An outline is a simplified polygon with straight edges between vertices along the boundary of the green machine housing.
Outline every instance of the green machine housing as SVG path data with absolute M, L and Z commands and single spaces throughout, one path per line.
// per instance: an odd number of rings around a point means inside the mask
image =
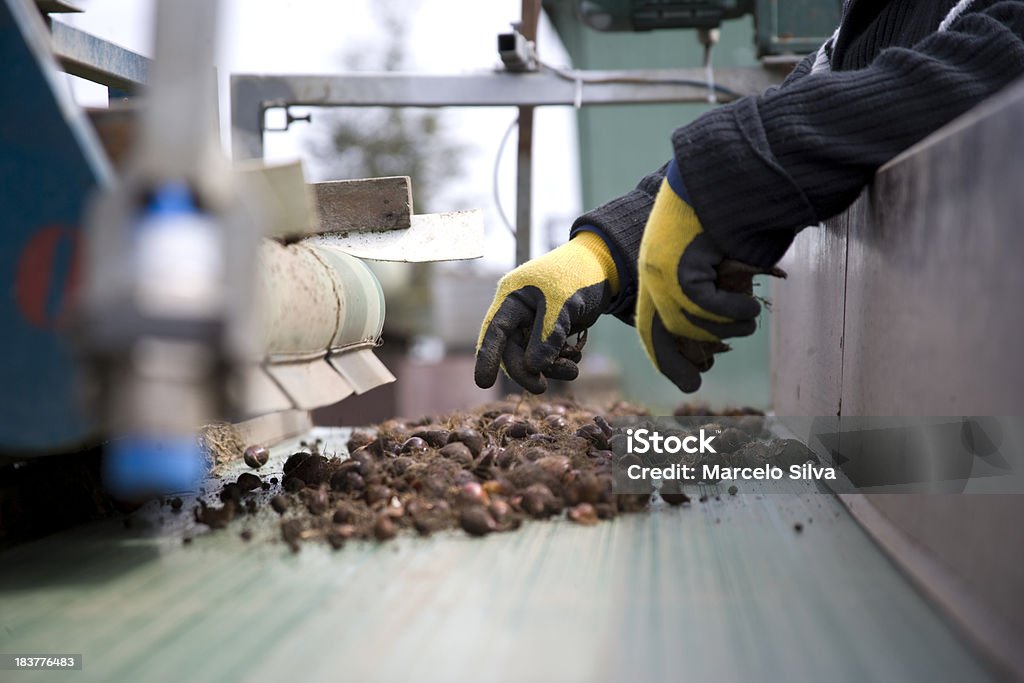
M 578 15 L 587 26 L 602 31 L 643 31 L 655 29 L 686 28 L 699 28 L 708 29 L 718 27 L 724 20 L 737 18 L 750 14 L 754 16 L 756 46 L 759 57 L 812 53 L 831 35 L 840 22 L 841 12 L 841 0 L 577 0 Z

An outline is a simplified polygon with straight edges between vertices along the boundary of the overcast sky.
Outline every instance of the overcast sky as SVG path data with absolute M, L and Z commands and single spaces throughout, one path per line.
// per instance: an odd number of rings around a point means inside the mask
M 223 0 L 219 64 L 224 84 L 228 73 L 332 73 L 341 70 L 343 55 L 354 51 L 379 52 L 384 35 L 371 9 L 371 0 Z M 500 63 L 495 48 L 496 36 L 519 18 L 520 0 L 397 0 L 397 4 L 409 12 L 408 71 L 436 73 L 460 73 L 493 69 Z M 500 222 L 492 198 L 492 176 L 499 140 L 517 113 L 514 108 L 445 110 L 444 120 L 453 139 L 466 148 L 465 175 L 434 199 L 438 209 L 447 208 L 444 201 L 467 202 L 484 210 L 488 229 L 486 264 L 500 270 L 513 264 L 514 242 Z M 541 108 L 536 117 L 534 145 L 534 255 L 549 248 L 549 234 L 563 240 L 569 223 L 580 211 L 575 116 L 570 108 Z M 79 15 L 63 15 L 59 19 L 145 54 L 151 54 L 153 0 L 76 0 L 85 12 Z M 266 154 L 269 160 L 285 160 L 301 156 L 306 136 L 316 135 L 315 127 L 299 124 L 289 133 L 267 133 Z M 498 185 L 506 215 L 515 220 L 515 138 L 513 134 L 503 154 Z M 567 65 L 569 59 L 549 23 L 543 18 L 537 47 L 547 61 Z M 77 83 L 74 92 L 83 105 L 105 103 L 105 92 L 96 86 Z

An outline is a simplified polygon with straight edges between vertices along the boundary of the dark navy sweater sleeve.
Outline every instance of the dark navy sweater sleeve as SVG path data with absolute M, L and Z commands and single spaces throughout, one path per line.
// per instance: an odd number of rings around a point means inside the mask
M 933 32 L 909 47 L 882 48 L 864 68 L 811 73 L 812 56 L 802 61 L 780 87 L 718 107 L 672 133 L 673 150 L 693 206 L 706 232 L 728 256 L 765 268 L 781 259 L 797 231 L 844 211 L 884 163 L 1024 74 L 1024 2 L 1013 0 L 978 0 L 944 32 Z M 626 321 L 636 293 L 636 265 L 643 229 L 665 171 L 664 167 L 642 179 L 633 191 L 581 216 L 573 225 L 573 234 L 584 226 L 596 226 L 618 260 L 627 264 L 620 272 L 622 288 L 614 313 Z
M 658 170 L 644 177 L 635 189 L 627 194 L 577 218 L 570 231 L 570 237 L 585 229 L 597 233 L 607 244 L 615 262 L 620 280 L 620 291 L 607 312 L 629 324 L 633 323 L 637 285 L 637 264 L 643 229 L 664 175 L 667 164 Z
M 929 35 L 911 48 L 892 47 L 880 51 L 868 67 L 846 71 L 810 73 L 757 97 L 747 97 L 714 110 L 673 132 L 673 147 L 697 214 L 710 237 L 731 257 L 758 266 L 771 266 L 783 256 L 797 230 L 841 213 L 853 202 L 881 165 L 1024 74 L 1024 2 L 974 3 L 973 10 L 953 22 L 947 31 Z

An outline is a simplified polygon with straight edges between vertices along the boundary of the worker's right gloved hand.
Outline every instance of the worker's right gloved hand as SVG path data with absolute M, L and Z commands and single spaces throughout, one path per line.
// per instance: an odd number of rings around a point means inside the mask
M 636 315 L 636 327 L 649 358 L 657 369 L 685 392 L 695 392 L 701 383 L 700 373 L 710 368 L 715 354 L 729 350 L 723 338 L 748 335 L 754 332 L 761 304 L 752 296 L 752 277 L 754 272 L 769 272 L 729 260 L 705 232 L 694 210 L 690 205 L 677 163 L 673 160 L 669 165 L 645 227 L 640 249 L 638 267 L 639 280 Z M 745 285 L 740 288 L 726 286 L 721 280 L 723 264 L 739 267 L 745 275 Z
M 590 232 L 580 232 L 567 243 L 540 257 L 526 263 L 507 274 L 499 283 L 497 293 L 485 317 L 478 340 L 475 371 L 475 383 L 482 388 L 490 388 L 494 383 L 500 366 L 516 382 L 532 393 L 543 393 L 547 387 L 547 379 L 572 380 L 578 375 L 578 355 L 562 351 L 570 335 L 582 332 L 594 324 L 618 292 L 618 275 L 608 247 L 600 237 Z

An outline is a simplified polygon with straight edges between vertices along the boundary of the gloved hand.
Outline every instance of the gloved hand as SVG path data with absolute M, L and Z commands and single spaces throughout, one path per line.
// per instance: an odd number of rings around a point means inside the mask
M 646 225 L 639 254 L 636 326 L 651 363 L 685 392 L 695 392 L 701 383 L 700 374 L 712 367 L 714 354 L 730 350 L 723 338 L 750 335 L 755 331 L 760 305 L 752 295 L 752 274 L 767 273 L 784 276 L 781 270 L 756 268 L 728 260 L 705 232 L 689 203 L 677 164 L 674 159 L 669 165 Z
M 532 260 L 510 272 L 499 283 L 497 293 L 484 319 L 477 345 L 475 381 L 482 389 L 494 385 L 500 365 L 515 382 L 533 393 L 543 393 L 547 387 L 547 379 L 571 380 L 577 378 L 579 354 L 564 348 L 568 337 L 592 326 L 618 292 L 618 275 L 609 249 L 600 237 L 590 232 L 581 232 L 568 242 L 545 255 Z

